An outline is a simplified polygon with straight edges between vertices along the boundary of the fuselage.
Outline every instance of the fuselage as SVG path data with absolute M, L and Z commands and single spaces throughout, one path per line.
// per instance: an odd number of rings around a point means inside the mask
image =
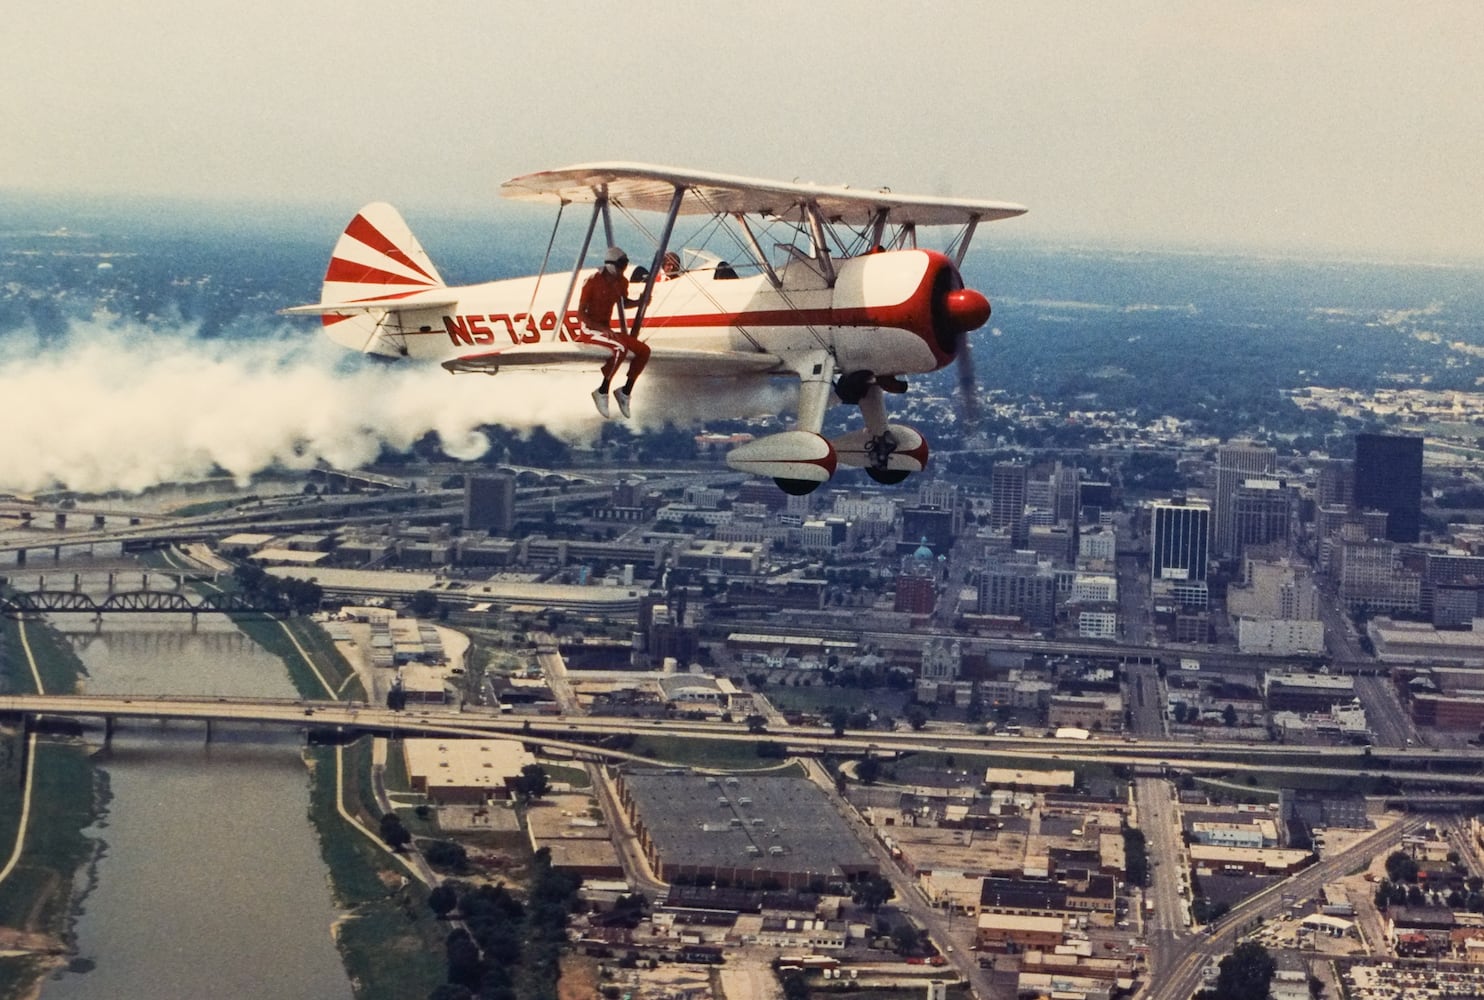
M 824 348 L 832 352 L 841 371 L 865 369 L 879 373 L 908 374 L 933 371 L 952 362 L 961 330 L 946 329 L 944 297 L 963 287 L 953 263 L 941 253 L 917 249 L 883 252 L 834 261 L 835 281 L 831 287 L 813 261 L 796 257 L 778 272 L 777 287 L 764 274 L 735 277 L 723 266 L 687 271 L 672 279 L 655 281 L 642 319 L 642 337 L 658 355 L 666 350 L 756 352 L 784 358 Z M 413 293 L 378 323 L 370 315 L 325 316 L 326 334 L 351 349 L 437 362 L 529 345 L 581 339 L 575 306 L 578 292 L 591 271 L 582 271 L 574 282 L 570 271 Z M 643 283 L 630 283 L 630 297 L 639 297 Z M 625 325 L 632 327 L 636 310 L 625 310 Z

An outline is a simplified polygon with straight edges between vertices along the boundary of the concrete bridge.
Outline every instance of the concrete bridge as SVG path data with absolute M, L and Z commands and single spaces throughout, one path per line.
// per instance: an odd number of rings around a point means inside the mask
M 642 737 L 647 733 L 694 739 L 776 744 L 792 755 L 828 753 L 893 757 L 899 754 L 954 752 L 1023 762 L 1028 755 L 1046 760 L 1049 767 L 1066 768 L 1085 763 L 1157 767 L 1163 772 L 1266 772 L 1276 770 L 1338 778 L 1389 777 L 1399 781 L 1484 790 L 1484 774 L 1479 774 L 1484 748 L 1399 748 L 1371 754 L 1358 747 L 1297 747 L 1272 744 L 1210 743 L 1196 745 L 1168 740 L 1081 740 L 991 737 L 934 729 L 917 732 L 848 732 L 836 737 L 829 727 L 799 727 L 756 733 L 739 724 L 671 719 L 642 719 L 565 716 L 526 717 L 455 712 L 441 706 L 397 711 L 364 703 L 270 699 L 61 695 L 0 695 L 0 716 L 21 720 L 47 717 L 103 719 L 109 732 L 118 719 L 136 718 L 271 725 L 304 729 L 447 738 L 517 738 L 570 748 L 579 754 L 644 760 L 585 742 L 619 734 Z M 1293 756 L 1309 757 L 1313 764 L 1295 765 Z

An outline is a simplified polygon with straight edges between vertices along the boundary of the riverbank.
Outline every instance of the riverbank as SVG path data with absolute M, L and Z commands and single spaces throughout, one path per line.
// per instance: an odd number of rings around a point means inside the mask
M 365 736 L 346 746 L 309 746 L 303 754 L 310 773 L 310 819 L 316 830 L 336 903 L 344 912 L 334 929 L 336 943 L 358 1000 L 396 1000 L 427 995 L 446 979 L 444 950 L 447 927 L 436 919 L 428 905 L 428 888 L 401 856 L 392 854 L 374 833 L 381 821 L 373 785 L 373 739 Z M 277 622 L 258 619 L 238 623 L 252 639 L 284 660 L 296 689 L 307 698 L 361 700 L 367 696 L 361 680 L 321 627 L 304 617 Z M 405 776 L 389 765 L 383 777 L 394 790 L 405 790 Z
M 24 842 L 10 873 L 0 883 L 0 1000 L 33 1000 L 51 973 L 66 964 L 73 951 L 70 928 L 98 843 L 83 833 L 98 821 L 103 803 L 103 773 L 94 766 L 91 748 L 80 741 L 38 739 L 33 760 L 23 733 L 0 730 L 0 870 L 15 851 L 23 815 L 27 815 Z M 371 834 L 379 821 L 372 792 L 370 739 L 345 748 L 343 774 L 337 768 L 335 747 L 308 747 L 302 754 L 309 771 L 311 814 L 336 905 L 344 912 L 331 930 L 356 996 L 364 1000 L 426 995 L 444 980 L 443 937 L 447 934 L 426 905 L 427 888 Z M 360 681 L 324 631 L 309 620 L 240 616 L 235 624 L 254 643 L 281 659 L 296 690 L 306 698 L 365 698 Z M 1 665 L 10 691 L 73 691 L 87 673 L 62 634 L 41 622 L 0 621 Z M 345 811 L 362 825 L 346 822 L 335 799 L 339 786 Z
M 0 730 L 0 867 L 6 874 L 0 881 L 0 1000 L 28 1000 L 38 995 L 48 974 L 67 963 L 80 874 L 95 856 L 96 843 L 84 833 L 102 814 L 106 792 L 103 775 L 93 764 L 91 750 L 80 741 L 54 738 L 33 739 L 18 730 Z M 58 633 L 37 623 L 0 618 L 0 669 L 10 690 L 40 693 L 74 690 L 86 670 Z

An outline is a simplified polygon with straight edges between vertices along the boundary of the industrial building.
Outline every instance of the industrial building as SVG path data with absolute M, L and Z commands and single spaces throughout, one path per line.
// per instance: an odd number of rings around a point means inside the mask
M 489 801 L 511 798 L 513 784 L 524 767 L 537 762 L 518 740 L 434 739 L 405 739 L 403 743 L 403 752 L 412 791 L 426 795 L 435 805 L 458 804 L 482 805 Z
M 706 885 L 712 883 L 743 887 L 799 889 L 821 884 L 837 886 L 880 871 L 874 858 L 864 849 L 823 792 L 806 778 L 750 775 L 720 777 L 673 771 L 630 771 L 617 774 L 618 795 L 654 871 L 663 881 Z

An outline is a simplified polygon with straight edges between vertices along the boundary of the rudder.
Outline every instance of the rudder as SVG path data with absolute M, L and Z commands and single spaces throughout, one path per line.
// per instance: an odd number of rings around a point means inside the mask
M 398 211 L 388 203 L 378 202 L 365 205 L 348 224 L 335 246 L 322 285 L 321 302 L 351 305 L 370 300 L 384 301 L 444 287 L 441 275 Z M 327 333 L 338 342 L 364 351 L 368 342 L 375 339 L 378 318 L 359 311 L 342 314 L 325 313 L 321 319 Z

